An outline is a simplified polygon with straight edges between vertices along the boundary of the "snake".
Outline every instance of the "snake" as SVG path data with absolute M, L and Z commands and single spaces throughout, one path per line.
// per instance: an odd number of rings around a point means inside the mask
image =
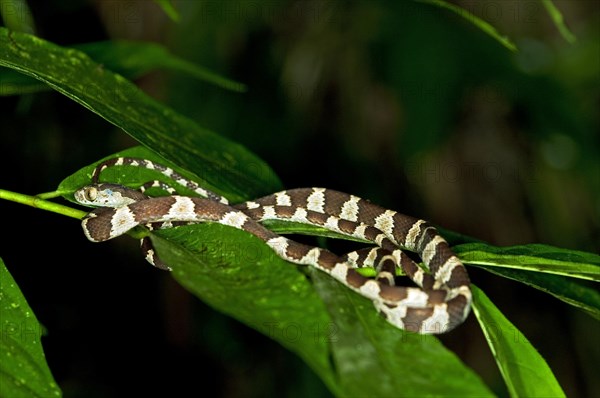
M 423 334 L 438 334 L 448 332 L 464 322 L 470 311 L 472 299 L 469 277 L 465 267 L 433 225 L 426 221 L 386 209 L 360 197 L 326 188 L 299 188 L 282 191 L 253 200 L 233 205 L 224 197 L 204 188 L 168 167 L 146 159 L 120 157 L 106 160 L 97 165 L 92 174 L 92 183 L 77 190 L 73 195 L 79 204 L 97 207 L 83 218 L 82 227 L 85 235 L 91 242 L 100 242 L 115 238 L 140 225 L 156 228 L 168 228 L 187 223 L 217 223 L 245 231 L 259 238 L 281 258 L 295 264 L 311 266 L 329 275 L 353 291 L 372 301 L 377 311 L 391 324 L 397 328 Z M 339 256 L 325 249 L 300 243 L 275 233 L 261 224 L 268 220 L 282 220 L 317 226 L 351 238 L 374 243 L 376 247 L 362 249 Z M 170 185 L 158 181 L 146 182 L 139 191 L 116 184 L 99 182 L 101 171 L 111 166 L 137 166 L 157 171 L 200 196 L 179 195 Z M 146 239 L 142 244 L 146 259 L 160 268 L 168 269 L 153 250 L 150 240 Z M 395 268 L 400 268 L 417 286 L 395 286 Z M 158 187 L 167 191 L 168 196 L 150 197 L 143 192 L 149 187 Z M 356 270 L 361 266 L 373 266 L 377 273 L 375 278 L 366 277 Z M 416 252 L 425 266 L 420 266 L 403 251 Z

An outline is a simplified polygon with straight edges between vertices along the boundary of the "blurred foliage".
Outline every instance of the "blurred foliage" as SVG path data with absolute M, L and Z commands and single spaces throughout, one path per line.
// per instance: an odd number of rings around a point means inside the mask
M 247 94 L 228 92 L 176 73 L 154 72 L 137 80 L 141 88 L 208 128 L 241 143 L 264 159 L 288 187 L 319 185 L 351 192 L 497 245 L 537 242 L 595 252 L 600 249 L 599 63 L 600 15 L 597 1 L 553 1 L 576 40 L 571 44 L 543 1 L 452 1 L 514 42 L 518 51 L 512 52 L 463 16 L 427 3 L 407 1 L 246 1 L 173 1 L 180 22 L 174 23 L 156 3 L 144 1 L 32 1 L 30 13 L 19 1 L 2 2 L 2 14 L 32 29 L 44 38 L 65 46 L 110 39 L 156 41 L 178 56 L 248 85 Z M 48 234 L 28 253 L 4 246 L 1 253 L 9 266 L 28 258 L 31 268 L 11 270 L 42 323 L 58 333 L 42 340 L 57 382 L 71 395 L 99 395 L 186 390 L 186 382 L 174 387 L 167 380 L 201 377 L 207 388 L 224 396 L 299 396 L 328 394 L 320 381 L 298 360 L 254 332 L 194 302 L 164 277 L 148 271 L 135 247 L 116 242 L 111 253 L 84 245 L 78 225 L 5 205 L 15 235 L 32 236 L 32 226 L 60 228 L 62 234 Z M 1 187 L 26 192 L 51 190 L 66 175 L 95 159 L 135 144 L 121 132 L 54 93 L 1 99 Z M 600 393 L 600 383 L 593 372 L 598 359 L 598 323 L 548 297 L 473 270 L 473 279 L 543 354 L 568 396 L 591 396 Z M 501 380 L 472 320 L 442 340 L 476 370 L 495 392 L 506 394 Z M 70 259 L 50 268 L 46 257 L 66 241 L 80 247 L 81 267 Z M 107 270 L 115 257 L 124 258 L 131 251 L 132 258 L 120 264 L 118 281 Z M 117 341 L 109 338 L 116 328 L 127 333 Z M 159 369 L 154 386 L 143 385 Z M 98 316 L 111 320 L 98 326 Z M 131 374 L 133 366 L 144 376 Z

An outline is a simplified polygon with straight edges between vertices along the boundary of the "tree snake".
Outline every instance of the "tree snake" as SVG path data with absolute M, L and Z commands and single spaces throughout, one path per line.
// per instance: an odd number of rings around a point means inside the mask
M 80 204 L 98 206 L 81 221 L 84 232 L 89 241 L 98 242 L 114 238 L 139 225 L 146 225 L 152 228 L 166 228 L 185 223 L 214 222 L 243 230 L 263 240 L 278 256 L 292 263 L 312 266 L 328 274 L 359 294 L 371 300 L 378 311 L 393 325 L 399 328 L 425 334 L 436 334 L 448 332 L 463 322 L 469 314 L 472 298 L 469 278 L 464 266 L 433 226 L 424 221 L 383 208 L 356 196 L 324 188 L 302 188 L 283 191 L 254 200 L 230 206 L 227 199 L 202 187 L 165 166 L 145 159 L 113 158 L 99 164 L 94 171 L 91 184 L 76 191 L 75 198 Z M 359 250 L 340 257 L 325 249 L 302 244 L 274 233 L 259 223 L 266 220 L 284 220 L 319 226 L 347 236 L 375 243 L 377 248 Z M 98 183 L 100 173 L 109 166 L 136 166 L 156 170 L 202 197 L 178 196 L 173 188 L 163 183 L 149 182 L 138 191 L 114 184 Z M 147 260 L 160 268 L 166 268 L 154 251 L 149 240 L 145 238 L 141 243 Z M 395 267 L 400 267 L 419 287 L 394 286 Z M 160 186 L 172 195 L 150 198 L 142 192 L 149 186 Z M 375 266 L 378 273 L 375 279 L 365 277 L 356 271 L 356 266 Z M 401 248 L 416 252 L 423 261 L 429 272 L 425 271 L 404 253 Z

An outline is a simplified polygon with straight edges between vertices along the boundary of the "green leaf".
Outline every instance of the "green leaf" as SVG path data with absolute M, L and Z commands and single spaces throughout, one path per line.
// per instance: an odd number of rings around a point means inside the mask
M 559 299 L 584 311 L 593 317 L 600 320 L 600 292 L 596 289 L 582 282 L 565 276 L 513 269 L 484 266 L 478 266 L 490 272 L 525 284 L 552 295 Z
M 417 335 L 394 328 L 377 315 L 371 302 L 359 296 L 321 272 L 313 269 L 305 269 L 310 279 L 297 270 L 304 269 L 284 261 L 261 241 L 248 233 L 217 224 L 201 224 L 154 232 L 151 237 L 159 254 L 173 269 L 173 274 L 180 284 L 209 305 L 253 327 L 299 355 L 324 381 L 335 395 L 342 396 L 360 395 L 395 396 L 399 390 L 406 394 L 437 394 L 490 396 L 491 394 L 475 373 L 463 364 L 434 337 Z
M 546 362 L 525 337 L 513 324 L 508 321 L 498 309 L 480 289 L 472 284 L 473 298 L 473 309 L 487 340 L 505 382 L 512 397 L 564 397 L 565 395 Z
M 164 47 L 155 43 L 124 41 L 103 41 L 76 45 L 72 47 L 85 53 L 102 67 L 117 73 L 131 80 L 138 78 L 155 69 L 164 69 L 182 73 L 225 89 L 237 92 L 244 92 L 247 88 L 244 84 L 234 81 L 193 63 L 187 61 L 172 54 Z M 34 79 L 11 70 L 2 68 L 0 72 L 0 96 L 5 96 L 51 90 L 49 86 Z
M 159 156 L 145 147 L 137 146 L 113 154 L 102 159 L 77 171 L 63 180 L 59 185 L 57 189 L 57 193 L 64 196 L 66 199 L 76 203 L 73 197 L 74 191 L 82 187 L 91 183 L 91 176 L 97 164 L 107 159 L 119 157 L 129 157 L 147 159 L 161 164 L 170 167 L 183 176 L 197 182 L 202 186 L 206 188 L 222 194 L 226 197 L 233 195 L 235 191 L 227 191 L 211 185 L 204 177 L 208 176 L 204 173 L 195 174 L 178 166 Z M 146 182 L 157 180 L 162 181 L 176 189 L 180 195 L 198 196 L 194 192 L 185 187 L 181 186 L 157 171 L 135 166 L 128 166 L 116 166 L 105 169 L 100 176 L 100 182 L 109 182 L 127 186 L 131 188 L 137 189 Z M 164 195 L 166 193 L 158 191 L 157 193 Z M 219 176 L 211 176 L 216 179 Z M 154 193 L 149 190 L 149 194 Z
M 325 303 L 335 328 L 330 329 L 331 354 L 339 382 L 346 396 L 381 396 L 386 397 L 409 396 L 476 396 L 481 397 L 493 395 L 477 375 L 463 364 L 453 353 L 445 349 L 436 337 L 417 334 L 396 329 L 375 312 L 371 302 L 355 294 L 326 275 L 316 270 L 311 270 L 310 274 L 317 291 Z
M 541 0 L 542 3 L 555 25 L 564 39 L 571 44 L 576 43 L 576 37 L 569 29 L 564 22 L 563 16 L 559 9 L 555 6 L 552 0 Z
M 498 33 L 498 31 L 491 25 L 487 22 L 481 19 L 465 9 L 443 0 L 413 0 L 418 2 L 431 4 L 443 8 L 447 9 L 462 17 L 472 23 L 484 32 L 508 49 L 512 51 L 516 51 L 517 47 L 509 38 Z
M 54 380 L 46 362 L 45 356 L 41 344 L 42 328 L 14 280 L 7 269 L 2 259 L 0 257 L 0 328 L 1 332 L 0 341 L 0 397 L 59 397 L 63 395 Z
M 540 244 L 533 244 L 505 247 L 497 247 L 481 243 L 470 243 L 457 246 L 452 248 L 465 264 L 517 269 L 562 275 L 574 278 L 586 279 L 594 281 L 600 281 L 600 255 L 579 251 L 566 249 Z
M 213 187 L 217 187 L 224 192 L 230 193 L 229 198 L 234 201 L 257 197 L 279 189 L 281 184 L 270 168 L 260 159 L 243 147 L 199 126 L 191 120 L 182 116 L 148 96 L 126 79 L 103 68 L 80 51 L 63 48 L 30 35 L 15 33 L 0 27 L 0 65 L 11 68 L 42 81 L 122 129 L 134 138 L 161 156 L 198 174 Z
M 284 261 L 259 239 L 245 232 L 217 224 L 200 224 L 153 232 L 151 238 L 160 257 L 173 268 L 173 277 L 184 287 L 204 302 L 218 310 L 235 318 L 275 340 L 301 357 L 324 381 L 334 393 L 338 391 L 333 370 L 329 365 L 327 341 L 324 337 L 315 335 L 315 331 L 328 328 L 331 323 L 323 304 L 307 279 L 295 266 Z

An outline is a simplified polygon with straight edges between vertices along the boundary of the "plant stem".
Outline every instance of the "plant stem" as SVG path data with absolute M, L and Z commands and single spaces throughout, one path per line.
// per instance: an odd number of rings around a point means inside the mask
M 51 191 L 53 192 L 41 193 L 36 195 L 37 198 L 42 199 L 50 199 L 58 197 L 63 195 L 64 194 L 68 193 L 69 192 L 59 191 Z
M 82 219 L 87 213 L 87 212 L 45 200 L 39 197 L 27 195 L 0 189 L 0 199 L 3 199 L 23 204 L 44 210 L 53 212 L 77 219 Z

